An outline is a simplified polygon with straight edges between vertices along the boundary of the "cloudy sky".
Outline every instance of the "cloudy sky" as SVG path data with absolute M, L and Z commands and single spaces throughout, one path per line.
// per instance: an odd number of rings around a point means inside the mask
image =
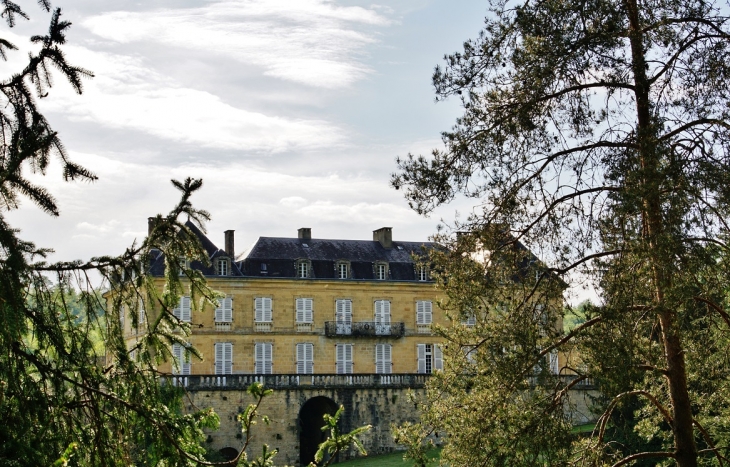
M 458 206 L 447 206 L 428 219 L 411 212 L 401 195 L 388 186 L 389 175 L 395 170 L 395 158 L 411 152 L 424 153 L 439 145 L 439 133 L 449 128 L 460 111 L 457 102 L 435 103 L 430 78 L 434 66 L 480 30 L 485 10 L 482 1 L 390 0 L 380 5 L 356 0 L 161 0 L 101 2 L 97 0 L 56 0 L 53 6 L 63 8 L 63 17 L 73 23 L 65 50 L 70 63 L 92 70 L 96 77 L 85 81 L 84 95 L 78 96 L 60 78 L 40 105 L 74 159 L 100 176 L 96 183 L 63 183 L 56 165 L 42 181 L 58 199 L 62 216 L 52 219 L 27 201 L 8 217 L 25 238 L 56 249 L 55 260 L 87 259 L 94 255 L 118 253 L 146 232 L 146 217 L 170 210 L 178 197 L 170 178 L 203 177 L 205 186 L 193 202 L 212 214 L 208 236 L 221 247 L 224 229 L 236 229 L 236 252 L 242 253 L 260 236 L 295 236 L 298 227 L 311 227 L 314 237 L 368 239 L 375 228 L 393 226 L 395 239 L 421 241 L 434 233 L 439 220 L 453 221 Z M 2 34 L 27 52 L 30 34 L 44 34 L 50 17 L 30 1 L 21 3 L 32 19 Z M 26 54 L 21 50 L 0 66 L 3 78 L 22 65 Z

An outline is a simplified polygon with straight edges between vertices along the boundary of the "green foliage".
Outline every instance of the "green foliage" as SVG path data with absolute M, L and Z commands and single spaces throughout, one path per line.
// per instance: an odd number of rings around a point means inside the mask
M 727 433 L 730 314 L 727 241 L 730 230 L 730 101 L 726 83 L 730 75 L 730 21 L 722 5 L 702 0 L 668 0 L 656 2 L 550 0 L 539 2 L 493 0 L 482 32 L 436 69 L 433 77 L 438 99 L 459 98 L 465 111 L 451 131 L 443 134 L 444 147 L 428 157 L 410 155 L 399 161 L 400 172 L 391 179 L 418 212 L 426 214 L 460 194 L 480 200 L 477 209 L 454 229 L 469 233 L 458 238 L 438 235 L 445 248 L 431 257 L 447 298 L 441 306 L 457 326 L 441 331 L 448 343 L 445 374 L 431 380 L 422 423 L 404 432 L 403 439 L 418 445 L 435 432 L 446 432 L 443 462 L 453 465 L 675 465 L 727 465 L 730 446 Z M 596 381 L 603 396 L 596 404 L 598 424 L 593 436 L 574 438 L 564 414 L 568 386 L 542 373 L 541 360 L 553 349 L 580 355 L 581 365 L 563 369 L 579 379 Z M 601 305 L 585 309 L 585 317 L 550 308 L 554 276 L 573 282 L 589 278 L 600 292 Z M 536 305 L 551 319 L 563 317 L 566 335 L 541 332 Z M 551 268 L 530 261 L 522 244 L 547 261 Z M 457 324 L 469 313 L 477 314 L 477 324 L 469 329 Z M 537 280 L 526 273 L 537 266 Z
M 344 411 L 344 406 L 340 406 L 334 415 L 325 414 L 323 416 L 325 424 L 322 428 L 322 431 L 329 432 L 329 437 L 321 443 L 318 450 L 315 454 L 315 458 L 314 462 L 310 463 L 310 467 L 321 467 L 328 466 L 337 455 L 344 450 L 352 446 L 362 455 L 368 455 L 358 436 L 372 429 L 371 425 L 359 427 L 348 433 L 344 434 L 340 433 L 338 425 L 339 419 Z

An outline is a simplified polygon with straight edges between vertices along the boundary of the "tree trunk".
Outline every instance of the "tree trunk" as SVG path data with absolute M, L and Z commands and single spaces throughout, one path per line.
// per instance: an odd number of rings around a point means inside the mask
M 636 0 L 625 0 L 629 23 L 629 39 L 631 49 L 637 111 L 637 139 L 641 174 L 640 181 L 642 201 L 643 235 L 649 246 L 649 259 L 653 273 L 654 287 L 654 305 L 657 311 L 661 329 L 666 361 L 666 374 L 672 408 L 676 463 L 681 467 L 697 467 L 697 449 L 694 438 L 693 420 L 687 384 L 684 355 L 679 332 L 676 326 L 676 313 L 669 304 L 665 303 L 665 292 L 671 285 L 671 273 L 669 267 L 672 261 L 671 248 L 666 245 L 674 243 L 664 238 L 666 231 L 661 214 L 660 188 L 661 184 L 660 164 L 661 150 L 658 144 L 657 131 L 651 116 L 650 97 L 650 86 L 646 73 L 647 67 L 643 44 L 638 6 Z

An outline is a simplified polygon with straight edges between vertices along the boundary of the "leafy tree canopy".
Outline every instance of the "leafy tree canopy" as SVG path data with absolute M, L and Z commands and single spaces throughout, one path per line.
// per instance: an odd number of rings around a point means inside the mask
M 634 462 L 685 467 L 728 464 L 729 363 L 728 358 L 728 224 L 730 201 L 730 104 L 727 84 L 730 73 L 730 29 L 727 6 L 704 0 L 615 1 L 599 0 L 491 1 L 483 30 L 433 72 L 437 99 L 460 98 L 464 111 L 452 130 L 443 134 L 444 147 L 428 157 L 411 155 L 399 161 L 400 171 L 391 178 L 395 188 L 403 188 L 412 208 L 423 214 L 461 194 L 479 202 L 472 215 L 458 229 L 472 234 L 441 239 L 451 248 L 433 257 L 449 300 L 443 306 L 454 319 L 481 307 L 474 328 L 443 331 L 450 343 L 447 352 L 453 364 L 433 383 L 421 429 L 447 431 L 449 441 L 443 457 L 453 465 L 624 465 Z M 566 435 L 569 425 L 562 414 L 567 392 L 558 381 L 528 388 L 521 384 L 535 373 L 535 362 L 555 349 L 568 352 L 576 349 L 585 365 L 562 371 L 597 382 L 605 399 L 598 404 L 599 425 L 592 437 L 576 439 Z M 549 294 L 539 292 L 558 275 L 568 282 L 575 272 L 592 277 L 600 292 L 601 306 L 592 308 L 586 322 L 564 335 L 541 334 L 535 306 L 550 313 Z M 531 285 L 521 272 L 527 259 L 516 247 L 524 243 L 550 264 Z M 623 413 L 628 424 L 617 423 L 615 413 Z M 403 439 L 417 440 L 413 427 Z M 618 436 L 625 426 L 632 436 Z

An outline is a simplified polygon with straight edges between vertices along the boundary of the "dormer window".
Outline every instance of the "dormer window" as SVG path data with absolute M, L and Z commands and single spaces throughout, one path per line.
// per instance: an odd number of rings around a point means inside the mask
M 429 277 L 429 271 L 427 266 L 423 265 L 417 267 L 417 277 L 418 281 L 428 281 Z
M 310 277 L 311 263 L 307 260 L 299 260 L 296 264 L 296 272 L 298 278 L 306 278 Z
M 375 266 L 375 278 L 378 280 L 386 280 L 388 276 L 388 264 L 386 263 L 376 263 Z
M 188 260 L 185 256 L 179 256 L 178 258 L 179 272 L 179 276 L 184 276 L 185 274 L 185 270 L 190 268 L 190 264 Z
M 336 277 L 339 279 L 346 279 L 350 278 L 350 266 L 348 262 L 344 261 L 339 261 L 336 265 Z
M 222 258 L 217 260 L 216 265 L 216 274 L 220 276 L 228 276 L 230 272 L 230 268 L 229 261 L 227 258 Z

